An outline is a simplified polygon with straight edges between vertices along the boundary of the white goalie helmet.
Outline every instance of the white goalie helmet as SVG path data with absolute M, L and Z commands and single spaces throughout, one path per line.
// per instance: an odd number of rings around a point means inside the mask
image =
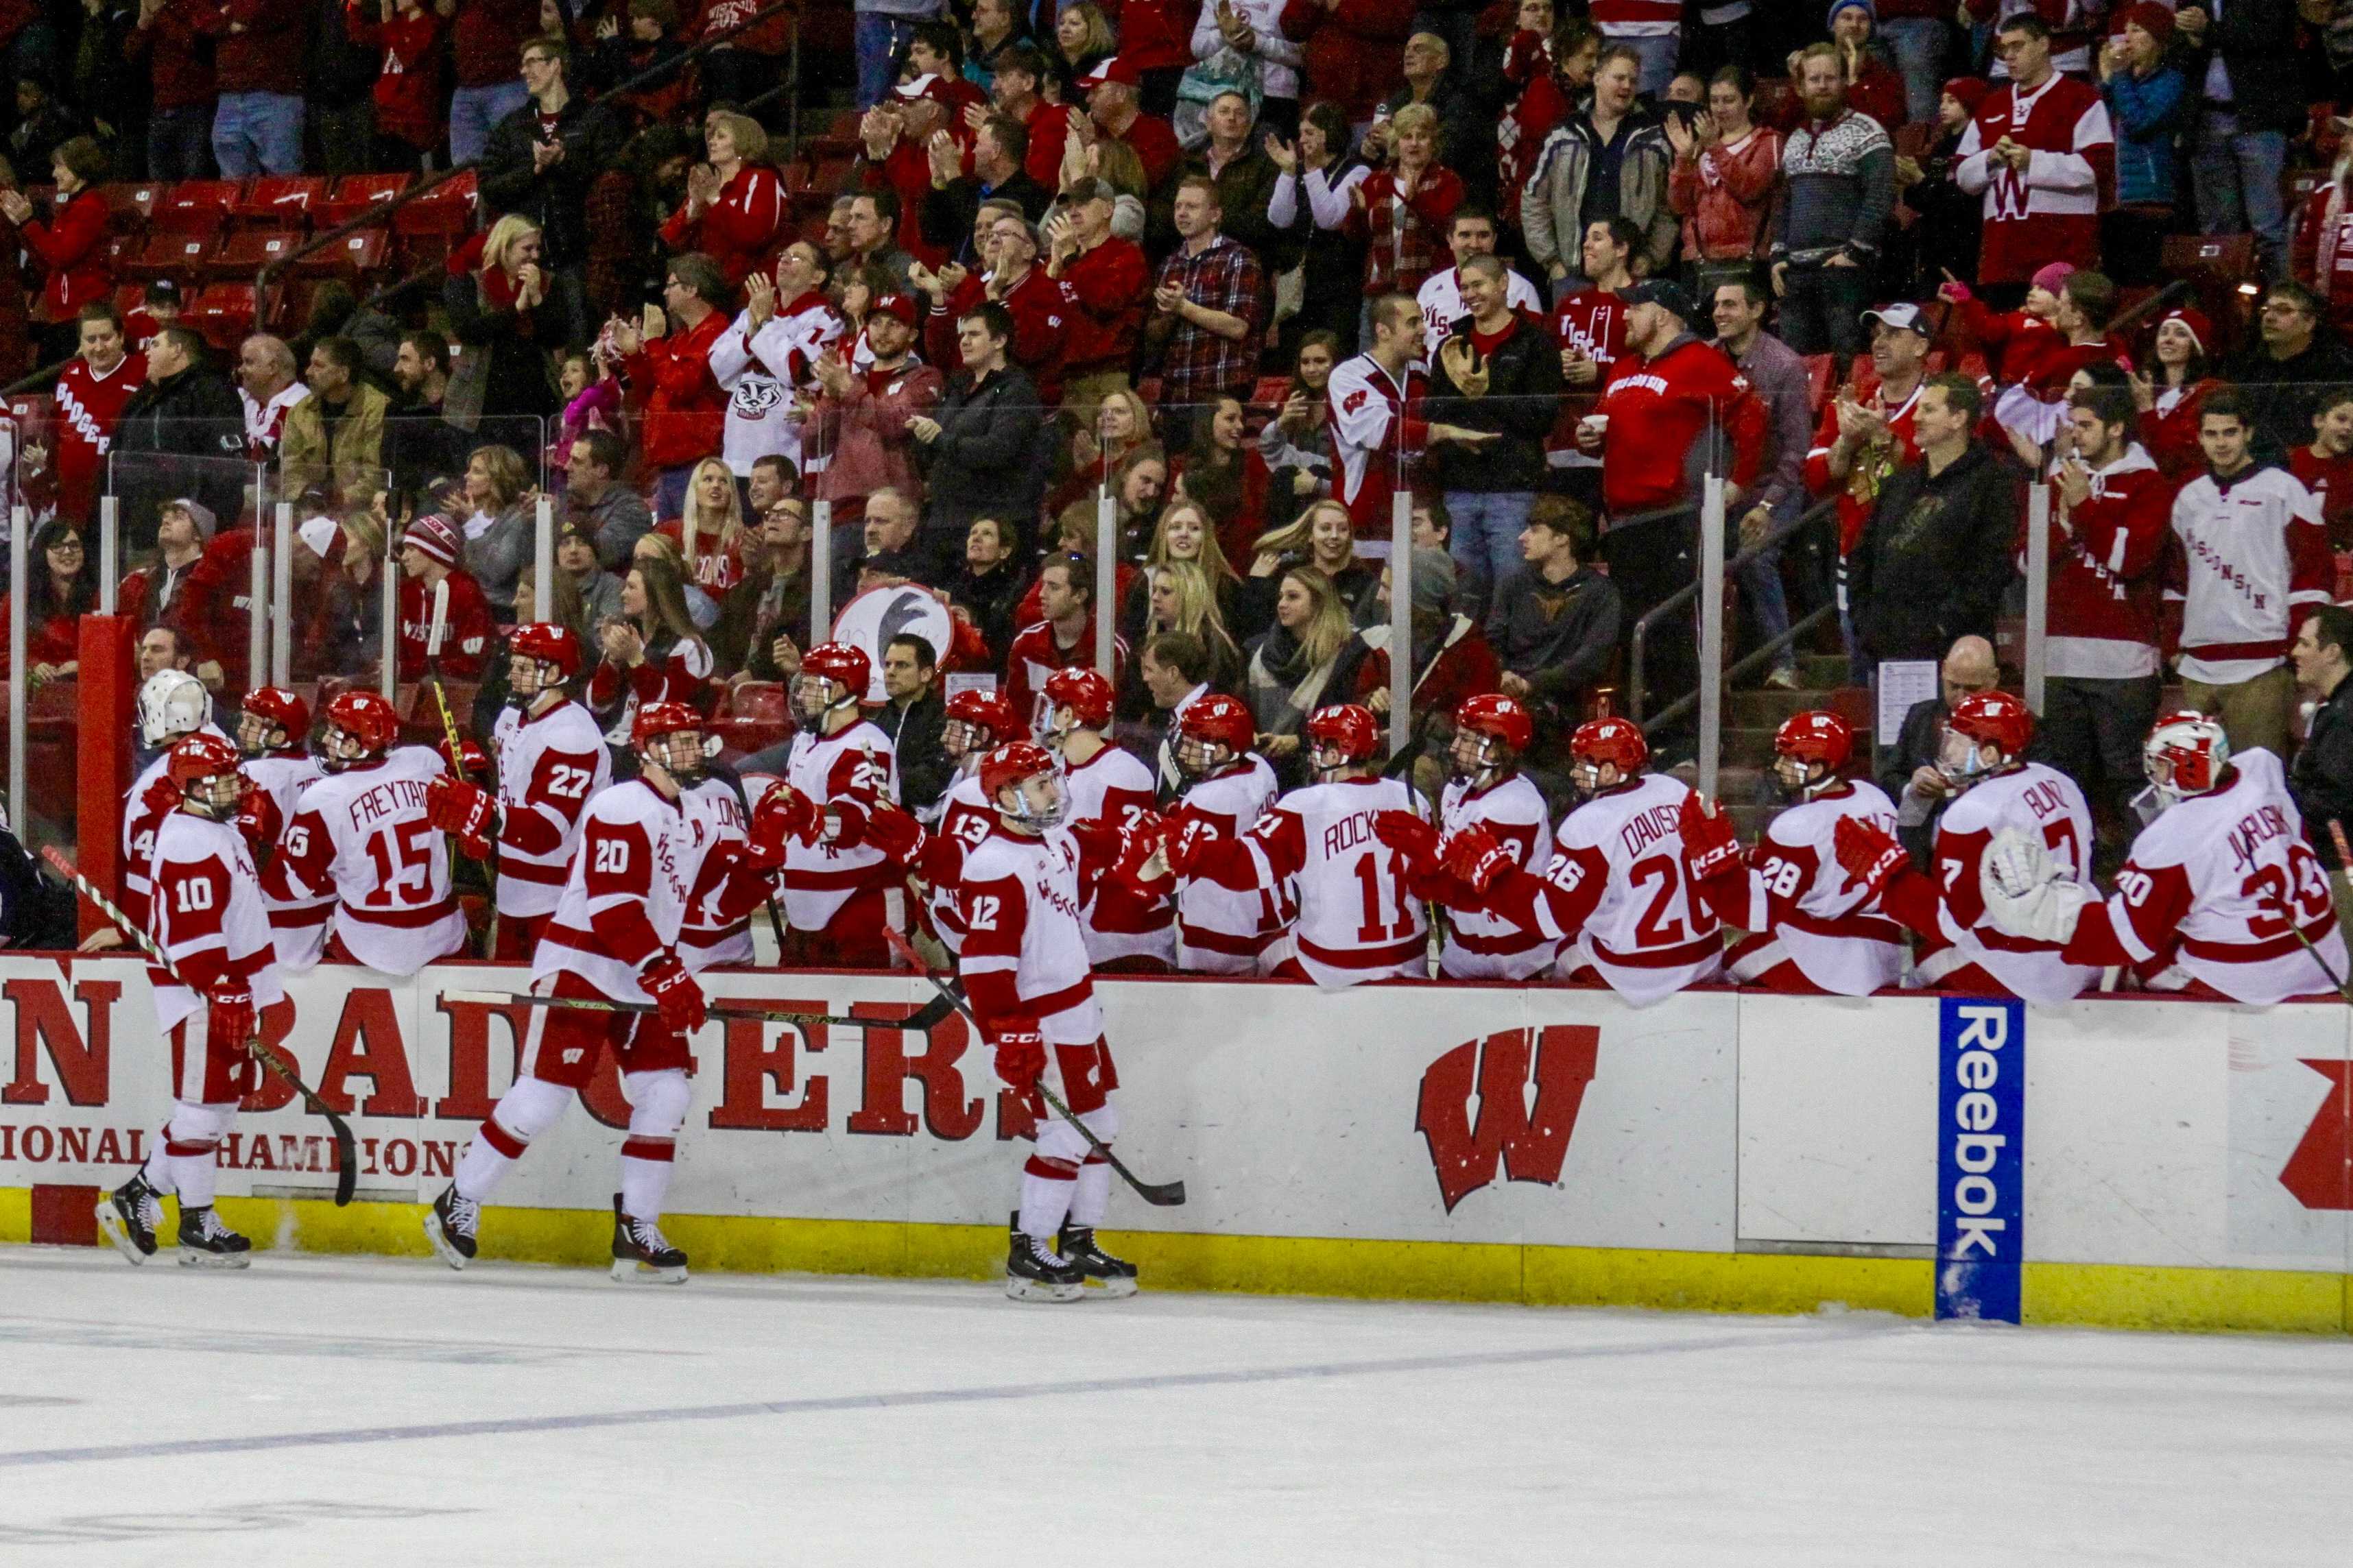
M 2232 753 L 2223 724 L 2208 715 L 2186 710 L 2167 714 L 2156 723 L 2144 745 L 2144 764 L 2150 787 L 2133 803 L 2151 819 L 2187 797 L 2209 793 L 2221 784 Z
M 161 747 L 180 737 L 195 732 L 212 721 L 211 697 L 200 680 L 185 671 L 166 668 L 148 678 L 140 689 L 137 700 L 138 720 L 143 744 L 151 749 Z

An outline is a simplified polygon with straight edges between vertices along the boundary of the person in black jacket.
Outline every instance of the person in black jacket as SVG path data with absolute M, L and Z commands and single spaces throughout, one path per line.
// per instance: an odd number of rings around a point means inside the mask
M 1962 635 L 1992 637 L 2000 598 L 2013 574 L 2011 544 L 2021 506 L 2019 479 L 2012 467 L 1972 437 L 1983 399 L 1975 381 L 1949 372 L 1929 379 L 1920 394 L 1914 422 L 1922 458 L 1889 477 L 1848 563 L 1850 600 L 1858 643 L 1872 661 L 1936 658 Z
M 2289 217 L 2281 183 L 2290 138 L 2302 132 L 2308 112 L 2302 57 L 2296 46 L 2297 9 L 2294 0 L 2228 0 L 2215 8 L 2185 3 L 2175 13 L 2176 35 L 2189 49 L 2186 74 L 2199 98 L 2190 161 L 2192 186 L 2200 229 L 2210 234 L 2255 233 L 2263 272 L 2274 281 L 2287 278 L 2289 259 Z
M 1582 503 L 1566 496 L 1546 493 L 1532 504 L 1521 536 L 1524 567 L 1499 583 L 1485 624 L 1486 638 L 1502 669 L 1498 689 L 1525 704 L 1538 726 L 1538 752 L 1550 753 L 1583 721 L 1586 691 L 1607 675 L 1617 650 L 1624 612 L 1617 586 L 1586 562 L 1592 541 L 1592 514 Z
M 929 482 L 930 507 L 919 537 L 934 560 L 938 580 L 950 580 L 960 567 L 968 524 L 981 515 L 1010 520 L 1036 515 L 1045 467 L 1039 449 L 1043 414 L 1035 385 L 1025 373 L 1007 363 L 1014 323 L 1003 305 L 990 300 L 962 315 L 958 321 L 958 344 L 964 368 L 950 382 L 933 416 L 910 418 L 908 427 L 921 446 Z
M 924 637 L 904 633 L 892 637 L 885 646 L 882 672 L 887 701 L 872 714 L 872 721 L 892 738 L 901 806 L 912 812 L 924 812 L 936 804 L 954 780 L 955 770 L 941 743 L 945 721 L 944 702 L 936 689 L 937 653 Z
M 153 549 L 163 503 L 182 497 L 196 500 L 222 518 L 240 516 L 245 488 L 254 472 L 247 455 L 244 408 L 227 377 L 210 366 L 204 339 L 191 327 L 175 324 L 158 329 L 146 349 L 147 381 L 125 402 L 113 432 L 110 468 L 114 493 L 119 497 L 122 549 L 127 556 Z
M 1544 440 L 1556 422 L 1562 386 L 1559 352 L 1549 333 L 1514 312 L 1507 300 L 1509 274 L 1496 256 L 1473 254 L 1458 266 L 1462 297 L 1470 313 L 1442 343 L 1432 365 L 1425 418 L 1472 430 L 1499 432 L 1503 439 L 1473 447 L 1452 442 L 1432 445 L 1425 466 L 1442 490 L 1453 527 L 1449 549 L 1463 576 L 1462 605 L 1476 618 L 1482 616 L 1496 584 L 1516 569 L 1522 558 L 1518 542 L 1547 467 Z
M 2316 609 L 2304 618 L 2292 653 L 2298 685 L 2305 696 L 2316 700 L 2303 745 L 2297 751 L 2289 770 L 2289 788 L 2305 823 L 2306 836 L 2327 869 L 2340 924 L 2353 930 L 2353 886 L 2328 825 L 2340 822 L 2353 835 L 2353 611 L 2329 605 Z
M 565 83 L 569 48 L 560 37 L 531 38 L 521 50 L 522 73 L 532 100 L 491 128 L 478 173 L 480 200 L 490 214 L 519 214 L 532 219 L 543 232 L 543 263 L 554 279 L 548 296 L 561 331 L 555 341 L 588 342 L 594 335 L 586 293 L 587 193 L 591 184 L 615 158 L 623 139 L 609 113 L 571 94 Z
M 1940 696 L 1922 700 L 1908 708 L 1893 747 L 1883 751 L 1877 781 L 1890 800 L 1898 803 L 1897 837 L 1921 871 L 1930 870 L 1936 817 L 1953 795 L 1953 785 L 1938 766 L 1945 721 L 1952 708 L 1969 696 L 1994 689 L 2000 684 L 2000 668 L 1991 643 L 1974 634 L 1956 639 L 1940 665 Z
M 461 431 L 529 450 L 540 443 L 519 438 L 522 423 L 554 412 L 556 395 L 549 382 L 546 352 L 561 327 L 550 298 L 555 283 L 543 258 L 544 234 L 531 218 L 512 213 L 497 220 L 483 240 L 479 267 L 455 272 L 445 280 L 444 300 L 452 331 L 470 360 L 446 388 L 444 416 Z

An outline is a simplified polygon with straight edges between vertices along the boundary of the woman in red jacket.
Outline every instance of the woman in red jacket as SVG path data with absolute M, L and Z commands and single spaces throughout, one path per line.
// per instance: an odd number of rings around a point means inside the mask
M 1465 198 L 1461 177 L 1439 163 L 1440 132 L 1437 113 L 1425 103 L 1402 106 L 1386 123 L 1393 161 L 1356 186 L 1345 231 L 1367 246 L 1363 292 L 1368 301 L 1392 291 L 1412 296 L 1451 254 L 1446 237 L 1455 210 Z
M 2131 376 L 2135 397 L 2141 413 L 2139 436 L 2151 459 L 2168 479 L 2183 483 L 2204 473 L 2207 466 L 2200 438 L 2202 404 L 2216 384 L 2209 373 L 2211 328 L 2204 313 L 2184 306 L 2169 311 L 2159 321 L 2153 342 L 2154 372 Z
M 26 654 L 30 680 L 35 685 L 74 677 L 78 672 L 79 616 L 96 610 L 96 573 L 79 526 L 55 519 L 37 531 L 30 542 L 30 586 L 26 595 Z M 7 632 L 16 608 L 14 595 L 0 600 L 0 679 L 7 673 Z
M 0 191 L 0 214 L 18 228 L 25 246 L 41 261 L 47 276 L 34 316 L 42 325 L 42 361 L 47 363 L 71 356 L 78 347 L 78 313 L 83 305 L 110 297 L 113 285 L 106 244 L 109 223 L 108 205 L 97 188 L 108 172 L 108 159 L 92 138 L 79 135 L 58 145 L 51 158 L 58 204 L 50 220 L 37 219 L 31 202 L 18 190 Z
M 1689 125 L 1671 114 L 1663 124 L 1674 155 L 1669 187 L 1670 206 L 1683 220 L 1683 260 L 1689 265 L 1748 262 L 1763 252 L 1762 240 L 1780 172 L 1782 140 L 1778 133 L 1750 121 L 1756 79 L 1746 68 L 1736 64 L 1721 68 L 1710 80 L 1707 112 Z
M 764 127 L 749 116 L 722 110 L 707 116 L 705 132 L 708 163 L 690 172 L 687 201 L 661 228 L 662 240 L 674 252 L 701 251 L 718 262 L 730 287 L 739 286 L 749 272 L 770 266 L 781 242 L 789 212 L 778 173 L 766 162 L 767 140 Z

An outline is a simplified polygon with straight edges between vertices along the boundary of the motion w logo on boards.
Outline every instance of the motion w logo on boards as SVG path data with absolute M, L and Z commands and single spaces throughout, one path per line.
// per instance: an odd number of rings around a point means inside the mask
M 1938 1237 L 1935 1295 L 1935 1317 L 2020 1322 L 2023 1239 L 2024 1005 L 2021 1001 L 1947 997 L 1939 1004 Z
M 1495 1181 L 1500 1170 L 1509 1181 L 1557 1184 L 1584 1094 L 1595 1073 L 1599 1029 L 1590 1025 L 1562 1025 L 1500 1032 L 1452 1047 L 1431 1064 L 1421 1079 L 1416 1127 L 1427 1139 L 1444 1205 L 1450 1214 L 1464 1197 Z M 1530 1093 L 1532 1046 L 1534 1092 Z

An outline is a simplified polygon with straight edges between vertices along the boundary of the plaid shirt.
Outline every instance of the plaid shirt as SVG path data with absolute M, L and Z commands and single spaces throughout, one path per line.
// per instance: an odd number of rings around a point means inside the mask
M 1167 337 L 1161 357 L 1163 405 L 1202 404 L 1227 394 L 1246 396 L 1255 382 L 1260 346 L 1258 342 L 1269 300 L 1258 258 L 1246 247 L 1220 234 L 1198 255 L 1189 255 L 1181 245 L 1163 264 L 1155 281 L 1155 289 L 1176 283 L 1187 298 L 1198 306 L 1240 317 L 1250 328 L 1240 340 L 1230 340 L 1180 319 Z
M 1432 168 L 1409 198 L 1399 199 L 1394 173 L 1378 170 L 1364 181 L 1365 209 L 1360 212 L 1351 206 L 1345 232 L 1368 243 L 1364 293 L 1368 300 L 1393 291 L 1412 295 L 1451 256 L 1445 237 L 1454 212 L 1465 199 L 1462 183 L 1450 169 Z

